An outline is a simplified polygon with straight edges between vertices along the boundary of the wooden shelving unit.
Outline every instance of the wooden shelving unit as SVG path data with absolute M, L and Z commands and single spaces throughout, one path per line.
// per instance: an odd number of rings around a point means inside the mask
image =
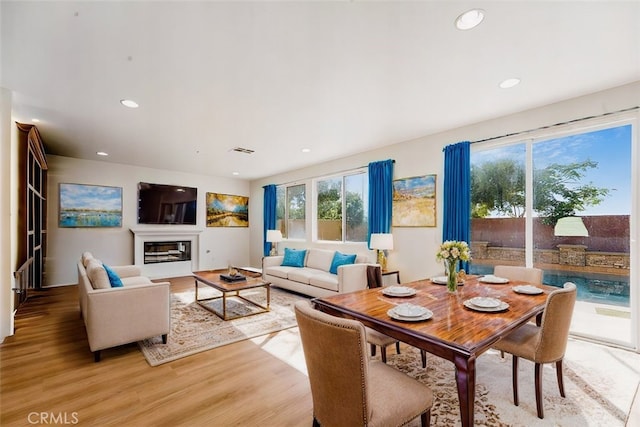
M 18 283 L 17 297 L 20 303 L 27 297 L 28 289 L 40 289 L 44 286 L 47 233 L 47 164 L 44 145 L 37 128 L 33 125 L 17 123 L 19 134 L 18 142 L 19 148 L 19 183 L 18 220 L 18 269 L 24 277 Z

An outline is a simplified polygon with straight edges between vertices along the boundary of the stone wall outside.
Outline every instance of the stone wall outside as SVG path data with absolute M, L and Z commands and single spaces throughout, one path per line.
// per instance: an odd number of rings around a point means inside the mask
M 581 267 L 630 269 L 630 259 L 629 254 L 613 252 L 603 252 L 589 251 L 582 245 L 561 245 L 562 249 L 546 249 L 534 250 L 534 264 L 554 264 Z M 499 247 L 489 246 L 489 242 L 472 241 L 471 244 L 471 251 L 473 259 L 477 262 L 484 260 L 494 263 L 497 261 L 503 261 L 509 264 L 524 264 L 525 260 L 525 250 L 521 248 Z

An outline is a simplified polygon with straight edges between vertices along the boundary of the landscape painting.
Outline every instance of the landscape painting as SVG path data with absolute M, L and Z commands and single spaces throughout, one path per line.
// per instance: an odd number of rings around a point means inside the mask
M 206 193 L 206 211 L 207 219 L 206 223 L 207 227 L 249 227 L 248 212 L 248 206 L 249 198 L 244 196 L 231 195 L 215 193 Z
M 392 226 L 397 227 L 436 227 L 436 175 L 426 175 L 424 176 L 413 177 L 394 180 L 393 189 Z
M 59 188 L 59 227 L 122 227 L 122 187 L 60 183 Z

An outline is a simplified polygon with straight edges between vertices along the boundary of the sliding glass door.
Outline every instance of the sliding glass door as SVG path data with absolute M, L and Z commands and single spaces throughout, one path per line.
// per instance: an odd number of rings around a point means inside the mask
M 502 141 L 491 144 L 474 144 L 472 151 L 472 245 L 474 261 L 470 273 L 483 274 L 490 273 L 496 264 L 535 266 L 544 270 L 544 284 L 561 287 L 566 281 L 574 282 L 578 287 L 578 297 L 571 329 L 573 334 L 635 348 L 636 342 L 632 320 L 637 309 L 633 297 L 639 290 L 632 288 L 632 220 L 639 212 L 632 212 L 637 190 L 632 178 L 634 126 L 630 121 L 613 124 L 531 137 L 525 140 Z

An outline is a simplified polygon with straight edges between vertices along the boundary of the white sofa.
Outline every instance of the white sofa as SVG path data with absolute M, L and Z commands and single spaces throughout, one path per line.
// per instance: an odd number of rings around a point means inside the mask
M 170 329 L 170 282 L 153 282 L 148 278 L 141 275 L 139 267 L 134 265 L 124 266 L 114 266 L 110 268 L 121 278 L 122 287 L 112 287 L 106 271 L 99 260 L 95 259 L 91 253 L 85 252 L 77 264 L 80 311 L 85 324 L 89 345 L 96 362 L 100 361 L 100 351 L 109 348 L 160 335 L 165 343 Z
M 303 267 L 282 266 L 284 255 L 263 257 L 263 279 L 270 282 L 274 286 L 294 291 L 303 294 L 315 297 L 323 297 L 367 288 L 367 268 L 369 261 L 365 255 L 357 255 L 354 264 L 342 265 L 337 268 L 337 274 L 331 274 L 330 269 L 335 252 L 331 250 L 310 248 L 307 251 Z

